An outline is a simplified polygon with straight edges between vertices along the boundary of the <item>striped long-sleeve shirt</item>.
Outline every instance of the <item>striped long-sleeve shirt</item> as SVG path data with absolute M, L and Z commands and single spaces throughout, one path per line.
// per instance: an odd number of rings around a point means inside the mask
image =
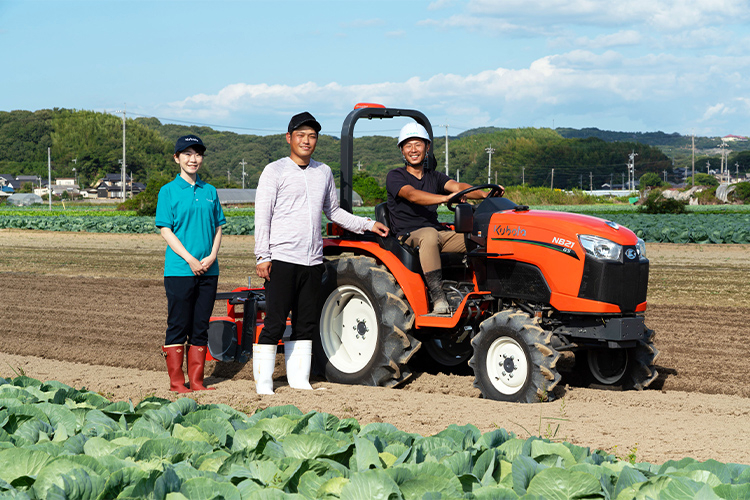
M 326 164 L 311 160 L 309 166 L 303 169 L 290 158 L 286 157 L 267 165 L 264 169 L 257 187 L 255 205 L 255 254 L 257 263 L 273 260 L 308 266 L 316 265 L 323 262 L 322 218 L 321 213 L 325 213 L 328 219 L 353 232 L 360 234 L 373 227 L 375 221 L 351 214 L 339 207 L 335 184 L 331 170 Z

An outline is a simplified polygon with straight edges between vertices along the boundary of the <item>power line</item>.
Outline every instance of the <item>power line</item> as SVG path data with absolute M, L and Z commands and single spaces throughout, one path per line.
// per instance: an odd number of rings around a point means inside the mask
M 282 133 L 277 129 L 265 129 L 245 127 L 224 125 L 212 124 L 178 120 L 170 118 L 157 117 L 152 115 L 139 114 L 131 111 L 131 115 L 147 118 L 155 118 L 163 122 L 185 124 L 195 126 L 204 126 L 225 129 L 231 129 L 269 132 Z

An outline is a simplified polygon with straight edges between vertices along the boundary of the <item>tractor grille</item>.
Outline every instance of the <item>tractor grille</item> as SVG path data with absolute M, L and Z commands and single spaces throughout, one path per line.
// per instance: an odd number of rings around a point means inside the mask
M 634 312 L 637 305 L 646 301 L 649 269 L 649 261 L 643 257 L 637 260 L 616 262 L 599 260 L 586 255 L 584 263 L 584 268 L 579 293 L 579 297 L 618 305 L 623 313 Z

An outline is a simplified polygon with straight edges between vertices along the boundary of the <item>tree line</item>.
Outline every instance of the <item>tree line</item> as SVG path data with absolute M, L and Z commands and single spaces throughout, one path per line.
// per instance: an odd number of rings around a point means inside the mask
M 690 141 L 690 137 L 660 133 L 640 134 L 568 129 L 528 128 L 503 129 L 491 127 L 469 131 L 448 139 L 448 167 L 450 176 L 475 185 L 489 182 L 512 185 L 544 186 L 565 189 L 599 187 L 603 184 L 620 184 L 627 176 L 628 155 L 635 153 L 636 179 L 649 172 L 677 181 L 673 168 L 674 158 L 659 141 L 674 145 Z M 122 117 L 100 112 L 54 108 L 32 112 L 20 110 L 0 113 L 0 174 L 47 176 L 47 148 L 51 147 L 53 177 L 74 177 L 73 168 L 81 186 L 86 188 L 108 173 L 119 173 L 122 156 Z M 210 127 L 164 124 L 155 118 L 127 118 L 126 123 L 126 169 L 135 181 L 148 183 L 151 178 L 175 177 L 178 168 L 171 158 L 175 138 L 188 133 L 198 134 L 208 146 L 202 176 L 218 187 L 242 187 L 244 162 L 244 187 L 254 188 L 265 164 L 288 154 L 288 145 L 283 134 L 261 136 L 214 130 Z M 372 189 L 383 186 L 388 171 L 403 164 L 394 137 L 366 136 L 354 140 L 354 168 L 358 181 L 366 181 Z M 337 179 L 340 168 L 340 138 L 324 134 L 319 140 L 314 158 L 330 165 Z M 737 162 L 741 173 L 750 169 L 750 151 L 732 151 L 728 163 L 733 174 Z M 445 171 L 445 137 L 436 136 L 433 145 L 436 169 Z M 719 167 L 718 152 L 702 152 L 699 161 L 710 161 L 713 169 Z M 698 142 L 710 148 L 718 139 L 701 138 Z M 731 145 L 741 150 L 744 144 Z M 702 164 L 696 170 L 706 171 Z

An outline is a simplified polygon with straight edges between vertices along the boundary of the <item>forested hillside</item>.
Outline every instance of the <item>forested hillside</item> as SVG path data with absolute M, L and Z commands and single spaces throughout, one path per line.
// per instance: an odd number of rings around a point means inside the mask
M 449 140 L 449 172 L 452 177 L 474 184 L 487 182 L 490 157 L 486 148 L 493 148 L 490 181 L 510 185 L 552 186 L 556 188 L 596 188 L 606 183 L 620 184 L 627 175 L 628 154 L 635 151 L 636 178 L 650 171 L 677 181 L 672 172 L 672 163 L 676 152 L 664 148 L 660 140 L 683 144 L 691 138 L 674 134 L 607 132 L 596 129 L 502 129 L 490 127 L 471 130 Z M 0 112 L 0 174 L 47 176 L 47 148 L 51 147 L 53 177 L 72 176 L 75 167 L 81 186 L 87 186 L 106 174 L 119 172 L 122 155 L 122 122 L 120 117 L 101 112 L 55 109 L 51 110 Z M 147 182 L 150 176 L 162 173 L 174 176 L 177 167 L 171 158 L 173 141 L 181 135 L 191 132 L 201 136 L 208 147 L 203 176 L 219 187 L 242 185 L 243 160 L 246 187 L 255 187 L 264 165 L 289 153 L 284 135 L 256 136 L 216 130 L 206 127 L 163 124 L 155 118 L 137 118 L 126 120 L 126 165 L 136 181 Z M 354 155 L 355 169 L 372 176 L 382 185 L 389 170 L 401 165 L 395 137 L 367 136 L 355 139 Z M 338 178 L 340 138 L 324 135 L 320 139 L 314 158 L 329 164 Z M 436 137 L 434 147 L 437 169 L 445 169 L 445 137 Z M 739 172 L 748 171 L 750 156 L 746 152 L 730 154 L 729 165 L 739 164 Z M 718 152 L 712 150 L 699 153 L 703 163 L 708 158 L 715 169 L 719 166 Z M 716 146 L 717 138 L 697 138 L 696 142 L 707 147 Z M 686 166 L 683 157 L 675 166 Z M 744 144 L 732 145 L 743 150 Z

